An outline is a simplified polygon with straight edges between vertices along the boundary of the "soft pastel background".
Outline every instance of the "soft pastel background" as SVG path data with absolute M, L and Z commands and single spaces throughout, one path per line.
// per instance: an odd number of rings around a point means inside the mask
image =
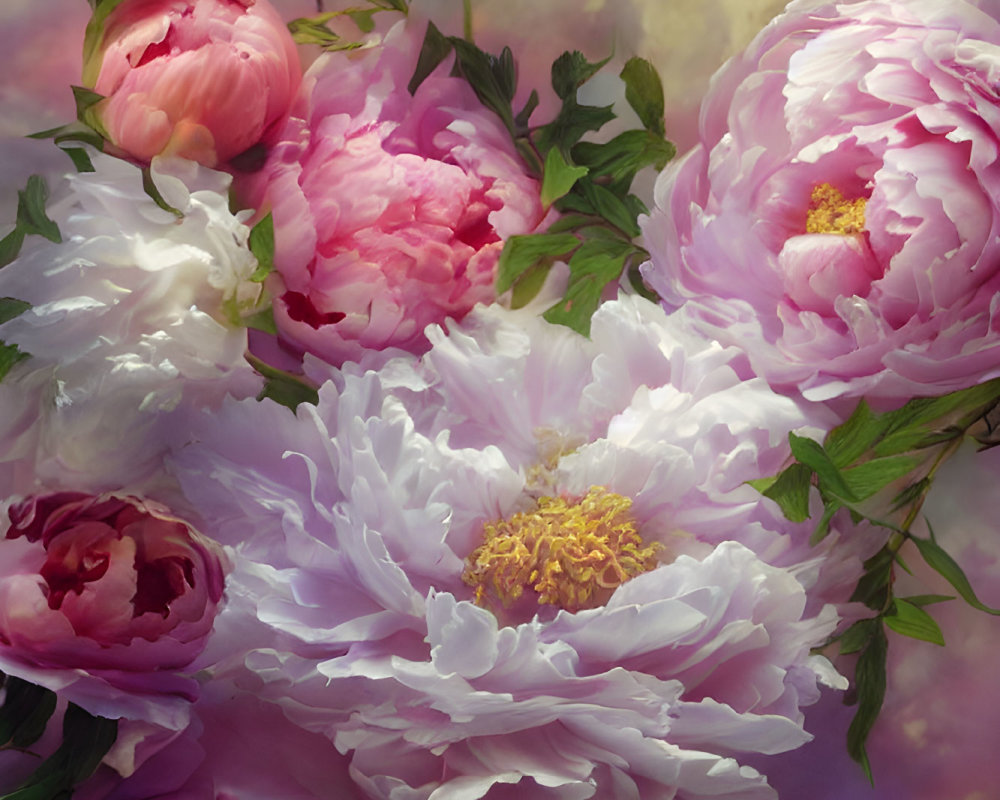
M 806 726 L 818 739 L 796 753 L 760 762 L 785 800 L 993 800 L 1000 797 L 1000 768 L 994 752 L 1000 721 L 1000 693 L 994 667 L 1000 652 L 1000 619 L 976 612 L 956 601 L 933 609 L 945 632 L 948 648 L 891 637 L 890 695 L 870 747 L 877 787 L 873 791 L 844 753 L 843 740 L 851 712 L 832 694 L 808 716 Z M 489 50 L 509 43 L 519 60 L 521 85 L 547 86 L 549 63 L 565 48 L 581 49 L 592 58 L 603 57 L 613 45 L 618 56 L 638 53 L 652 59 L 661 72 L 666 92 L 668 132 L 682 149 L 693 142 L 699 101 L 712 72 L 781 9 L 782 3 L 770 0 L 472 0 L 478 42 Z M 70 121 L 74 113 L 69 84 L 79 82 L 79 52 L 90 9 L 84 0 L 4 0 L 0 7 L 0 48 L 5 64 L 0 78 L 0 221 L 13 222 L 17 191 L 33 171 L 56 175 L 71 165 L 50 142 L 26 140 L 23 135 Z M 977 455 L 969 450 L 946 469 L 925 510 L 941 539 L 964 565 L 985 602 L 1000 606 L 1000 543 L 995 524 L 995 488 L 1000 477 L 1000 451 Z M 416 0 L 415 7 L 452 33 L 460 26 L 461 0 Z M 943 592 L 948 588 L 923 569 L 907 580 L 908 593 Z M 272 0 L 287 18 L 315 12 L 315 0 Z

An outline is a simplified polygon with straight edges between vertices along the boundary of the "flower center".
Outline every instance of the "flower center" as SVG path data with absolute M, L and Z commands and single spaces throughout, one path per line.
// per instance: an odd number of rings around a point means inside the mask
M 602 605 L 617 587 L 631 578 L 655 568 L 658 543 L 644 543 L 630 514 L 632 500 L 599 487 L 594 487 L 576 503 L 557 497 L 540 497 L 535 511 L 518 513 L 507 519 L 484 525 L 485 542 L 469 556 L 463 580 L 475 588 L 475 602 L 484 607 L 498 600 L 506 609 L 522 597 L 526 586 L 535 591 L 539 604 L 553 604 L 570 612 Z
M 829 233 L 843 235 L 862 233 L 865 225 L 865 213 L 866 199 L 862 197 L 851 200 L 846 199 L 841 192 L 829 183 L 823 183 L 814 187 L 811 195 L 809 209 L 807 213 L 806 227 L 807 233 Z

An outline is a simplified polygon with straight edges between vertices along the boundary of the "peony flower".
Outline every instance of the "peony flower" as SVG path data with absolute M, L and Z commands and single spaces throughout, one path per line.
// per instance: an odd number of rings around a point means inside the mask
M 776 386 L 795 387 L 811 399 L 866 395 L 895 399 L 953 391 L 1000 374 L 995 295 L 1000 287 L 1000 184 L 996 179 L 1000 108 L 995 91 L 1000 23 L 964 0 L 944 5 L 918 0 L 868 0 L 840 3 L 799 0 L 757 36 L 746 52 L 721 69 L 702 108 L 700 144 L 658 177 L 655 209 L 642 225 L 651 257 L 643 274 L 669 307 L 678 307 L 701 333 L 745 347 L 755 370 Z
M 189 703 L 197 696 L 197 685 L 174 672 L 190 664 L 204 647 L 223 594 L 224 564 L 221 549 L 161 506 L 129 496 L 93 495 L 69 491 L 29 497 L 9 505 L 0 572 L 0 671 L 54 691 L 95 715 L 136 720 L 175 732 L 187 725 Z
M 0 386 L 5 412 L 0 422 L 0 461 L 6 462 L 5 492 L 22 494 L 37 491 L 37 479 L 98 492 L 136 485 L 155 469 L 165 448 L 184 441 L 172 420 L 179 403 L 211 408 L 230 392 L 242 397 L 257 393 L 261 380 L 246 363 L 247 330 L 232 323 L 233 315 L 254 305 L 260 286 L 247 280 L 257 265 L 247 246 L 248 227 L 228 210 L 228 177 L 181 160 L 153 162 L 152 177 L 168 202 L 183 213 L 182 219 L 160 208 L 144 193 L 138 168 L 107 156 L 94 156 L 95 172 L 71 175 L 47 209 L 63 236 L 60 244 L 35 236 L 27 237 L 19 257 L 0 272 L 0 295 L 31 303 L 31 308 L 0 326 L 0 338 L 32 356 L 15 367 Z
M 227 162 L 270 137 L 284 121 L 300 81 L 301 70 L 296 47 L 281 18 L 267 0 L 123 0 L 96 30 L 96 38 L 85 52 L 84 83 L 106 98 L 94 107 L 93 114 L 110 141 L 134 159 L 147 162 L 158 154 L 186 157 L 210 167 Z
M 477 309 L 446 335 L 431 329 L 432 348 L 423 359 L 396 358 L 377 372 L 345 367 L 320 389 L 319 406 L 301 406 L 296 417 L 268 406 L 232 401 L 198 427 L 199 441 L 171 459 L 189 501 L 220 538 L 260 565 L 256 616 L 287 639 L 250 653 L 245 663 L 265 682 L 261 691 L 309 730 L 325 732 L 351 760 L 352 777 L 369 797 L 500 796 L 505 786 L 522 797 L 774 797 L 762 776 L 733 758 L 745 752 L 781 753 L 805 742 L 800 708 L 818 698 L 817 681 L 844 686 L 825 660 L 809 655 L 838 622 L 826 598 L 847 599 L 861 564 L 846 554 L 828 571 L 806 543 L 809 531 L 781 520 L 778 510 L 742 483 L 786 459 L 787 433 L 827 419 L 769 391 L 762 380 L 743 380 L 741 354 L 690 336 L 641 297 L 604 304 L 594 317 L 591 341 L 531 315 L 494 306 Z
M 483 107 L 467 83 L 437 70 L 411 97 L 406 88 L 415 67 L 419 44 L 399 27 L 389 33 L 383 45 L 354 60 L 343 54 L 328 54 L 317 60 L 306 75 L 301 100 L 263 170 L 248 179 L 244 189 L 249 205 L 272 210 L 275 225 L 277 273 L 271 286 L 279 335 L 293 349 L 308 351 L 334 364 L 357 359 L 366 351 L 398 346 L 417 353 L 427 347 L 423 329 L 431 323 L 464 316 L 476 303 L 494 301 L 494 272 L 505 237 L 534 232 L 544 219 L 537 182 L 528 176 L 500 119 Z

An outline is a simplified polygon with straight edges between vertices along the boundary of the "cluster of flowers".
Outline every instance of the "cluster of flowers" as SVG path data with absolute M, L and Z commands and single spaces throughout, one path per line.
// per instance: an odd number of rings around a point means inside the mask
M 41 181 L 27 187 L 0 267 L 0 674 L 0 793 L 24 787 L 82 798 L 776 798 L 756 763 L 807 743 L 804 709 L 849 682 L 818 649 L 860 615 L 851 592 L 888 533 L 838 514 L 823 541 L 747 483 L 780 472 L 790 460 L 789 434 L 821 440 L 863 395 L 888 406 L 969 387 L 998 376 L 1000 259 L 1000 22 L 969 0 L 943 4 L 922 0 L 797 0 L 717 75 L 702 111 L 699 144 L 658 175 L 653 206 L 638 217 L 648 299 L 625 279 L 606 290 L 586 336 L 539 316 L 566 271 L 553 270 L 538 299 L 520 308 L 495 287 L 504 242 L 547 233 L 575 212 L 554 202 L 549 158 L 542 176 L 523 159 L 511 130 L 448 56 L 417 83 L 425 26 L 412 15 L 390 27 L 380 21 L 369 47 L 322 54 L 302 76 L 295 42 L 267 0 L 96 0 L 85 47 L 83 119 L 105 140 L 104 154 L 88 148 L 48 201 Z M 23 698 L 48 711 L 32 723 Z

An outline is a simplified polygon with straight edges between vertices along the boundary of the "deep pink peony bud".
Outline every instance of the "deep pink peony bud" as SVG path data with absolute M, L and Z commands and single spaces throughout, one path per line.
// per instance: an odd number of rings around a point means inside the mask
M 96 119 L 111 142 L 135 159 L 146 161 L 159 154 L 180 155 L 211 167 L 228 161 L 268 137 L 283 123 L 302 76 L 296 47 L 282 19 L 267 0 L 123 0 L 105 20 L 84 57 L 84 83 L 107 98 L 94 107 Z
M 130 497 L 64 492 L 28 498 L 9 507 L 11 525 L 0 545 L 0 657 L 40 667 L 109 671 L 121 673 L 178 669 L 187 665 L 202 651 L 223 594 L 224 578 L 221 549 L 157 505 Z

